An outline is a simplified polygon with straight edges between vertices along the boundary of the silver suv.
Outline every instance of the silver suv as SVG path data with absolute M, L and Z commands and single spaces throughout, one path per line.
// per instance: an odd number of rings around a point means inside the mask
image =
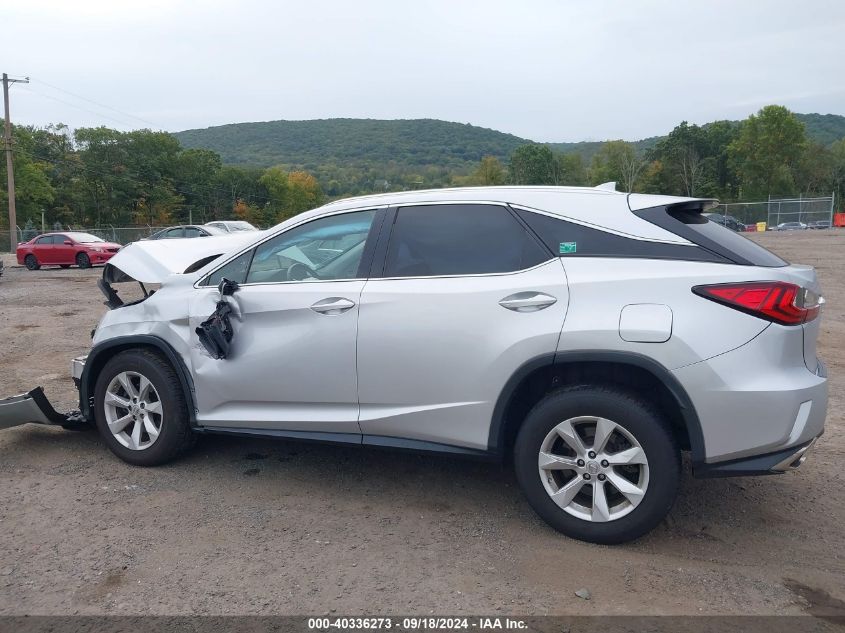
M 112 258 L 100 283 L 110 308 L 97 327 L 89 356 L 73 361 L 83 419 L 94 421 L 114 454 L 131 463 L 148 467 L 174 459 L 204 433 L 314 440 L 510 460 L 529 503 L 550 525 L 575 539 L 614 544 L 644 535 L 669 513 L 679 486 L 682 451 L 690 451 L 693 475 L 703 477 L 780 473 L 798 466 L 823 429 L 827 404 L 827 375 L 815 352 L 822 298 L 813 268 L 788 264 L 767 250 L 701 215 L 715 201 L 614 192 L 612 188 L 501 187 L 408 192 L 343 200 L 297 216 L 268 231 L 194 240 L 137 242 Z M 0 426 L 51 419 L 51 408 L 38 390 L 0 403 Z M 134 280 L 142 285 L 142 299 L 124 305 L 112 284 Z

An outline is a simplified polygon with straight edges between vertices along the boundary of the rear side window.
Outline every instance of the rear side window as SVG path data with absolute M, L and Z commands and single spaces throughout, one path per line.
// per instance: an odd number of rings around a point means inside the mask
M 391 236 L 384 275 L 388 277 L 406 277 L 484 274 L 511 272 L 532 267 L 550 258 L 539 243 L 528 233 L 505 207 L 494 205 L 456 205 L 405 206 L 398 210 Z
M 610 233 L 606 231 L 570 222 L 561 218 L 557 218 L 521 209 L 515 209 L 518 214 L 541 239 L 552 252 L 562 257 L 617 257 L 655 259 L 668 259 L 715 262 L 726 262 L 726 259 L 708 250 L 692 245 L 669 244 L 635 239 Z
M 701 213 L 701 208 L 678 206 L 672 207 L 659 207 L 637 211 L 636 215 L 673 233 L 720 255 L 737 264 L 770 267 L 786 266 L 787 262 L 758 244 L 726 227 L 711 221 Z

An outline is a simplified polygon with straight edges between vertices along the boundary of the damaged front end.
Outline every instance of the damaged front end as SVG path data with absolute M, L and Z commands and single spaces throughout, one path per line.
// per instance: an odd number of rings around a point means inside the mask
M 198 271 L 223 255 L 256 239 L 256 233 L 182 240 L 177 245 L 171 240 L 155 240 L 136 242 L 123 248 L 107 263 L 97 284 L 109 310 L 92 333 L 95 346 L 115 336 L 152 335 L 150 324 L 159 325 L 182 321 L 182 302 L 163 302 L 155 308 L 156 318 L 148 321 L 142 308 L 124 310 L 148 300 L 167 284 L 179 287 L 190 282 L 189 275 Z M 40 386 L 30 391 L 0 400 L 0 430 L 30 423 L 68 428 L 76 428 L 93 423 L 93 416 L 86 417 L 79 411 L 59 412 L 52 406 Z M 237 306 L 232 304 L 231 295 L 238 285 L 224 280 L 219 287 L 221 295 L 214 312 L 195 329 L 200 343 L 214 359 L 226 358 L 233 335 L 230 314 L 237 318 Z M 96 377 L 85 378 L 86 385 L 81 385 L 87 357 L 73 359 L 71 373 L 77 387 L 84 394 Z M 90 412 L 90 401 L 79 403 L 85 413 Z
M 39 386 L 29 392 L 0 400 L 0 429 L 10 428 L 30 423 L 53 426 L 60 426 L 67 429 L 80 427 L 88 423 L 77 409 L 63 414 L 55 410 L 44 394 L 43 389 Z
M 199 341 L 212 358 L 219 360 L 226 358 L 229 353 L 230 345 L 234 333 L 231 322 L 230 317 L 234 310 L 227 298 L 233 294 L 238 288 L 238 283 L 223 278 L 218 286 L 221 298 L 216 305 L 215 311 L 195 329 Z

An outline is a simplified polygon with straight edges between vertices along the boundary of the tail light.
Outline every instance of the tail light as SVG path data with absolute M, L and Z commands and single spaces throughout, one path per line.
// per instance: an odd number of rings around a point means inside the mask
M 691 289 L 695 294 L 760 318 L 784 325 L 798 325 L 815 319 L 818 315 L 822 301 L 821 297 L 809 289 L 787 282 L 766 281 L 762 282 L 746 282 L 696 286 Z

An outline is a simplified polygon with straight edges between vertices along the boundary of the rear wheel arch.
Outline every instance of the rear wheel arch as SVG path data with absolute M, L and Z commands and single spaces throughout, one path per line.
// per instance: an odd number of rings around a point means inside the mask
M 107 362 L 118 353 L 131 349 L 148 350 L 156 353 L 172 366 L 179 379 L 181 389 L 185 396 L 191 428 L 196 428 L 196 413 L 194 387 L 190 373 L 182 359 L 169 343 L 159 337 L 151 335 L 133 335 L 108 340 L 95 346 L 89 353 L 80 379 L 79 390 L 80 410 L 86 419 L 93 420 L 93 397 L 98 376 Z
M 599 350 L 580 350 L 545 354 L 527 362 L 513 374 L 501 392 L 494 409 L 488 440 L 488 449 L 508 460 L 522 421 L 532 407 L 550 392 L 572 385 L 606 385 L 629 391 L 641 397 L 642 389 L 655 393 L 656 397 L 649 397 L 671 423 L 678 445 L 691 451 L 694 468 L 704 463 L 705 456 L 703 435 L 698 417 L 691 400 L 683 387 L 668 369 L 653 359 L 637 353 Z

